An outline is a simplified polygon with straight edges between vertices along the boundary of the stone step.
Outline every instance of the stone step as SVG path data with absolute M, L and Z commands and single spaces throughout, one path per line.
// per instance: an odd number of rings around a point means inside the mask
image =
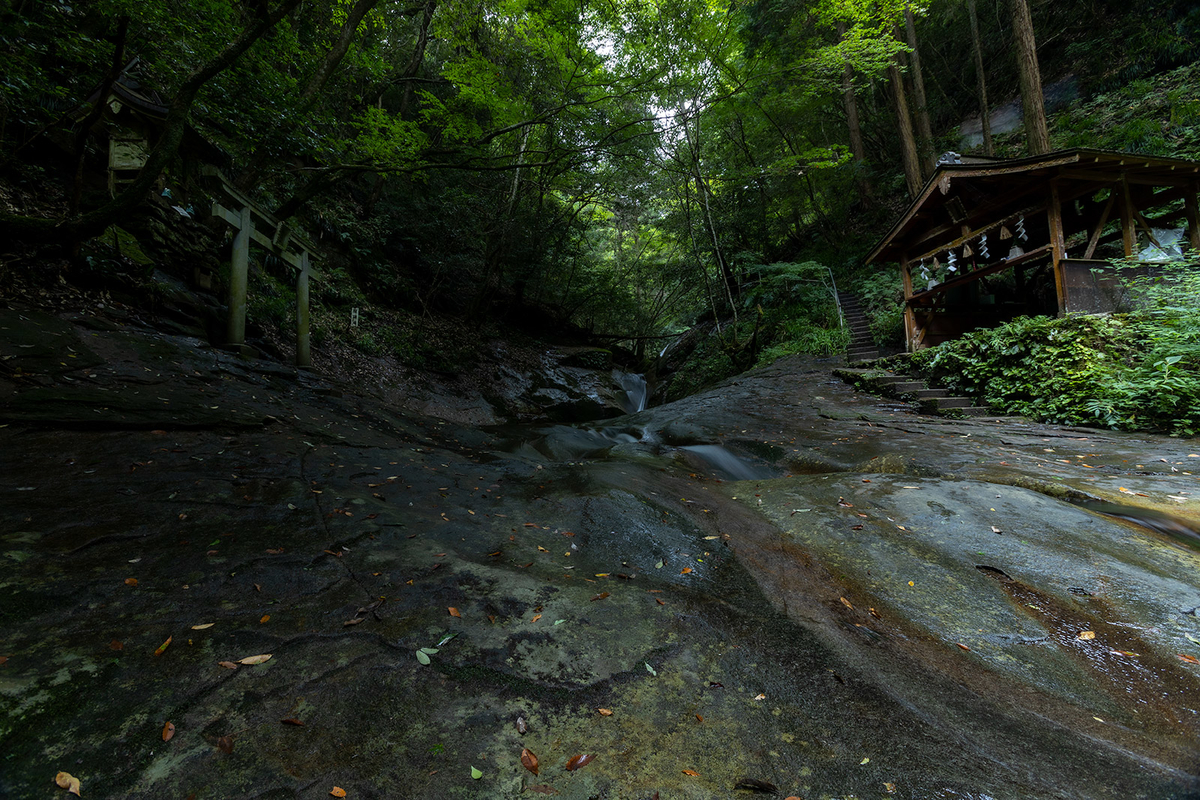
M 922 408 L 926 408 L 937 411 L 949 409 L 954 409 L 956 410 L 973 406 L 972 399 L 964 397 L 940 397 L 921 401 Z
M 968 416 L 976 417 L 989 416 L 996 416 L 995 412 L 991 409 L 987 407 L 970 406 L 968 407 L 955 409 L 955 412 Z
M 918 389 L 915 393 L 918 399 L 931 399 L 948 397 L 949 395 L 946 390 L 937 388 L 924 388 L 922 389 Z
M 890 388 L 895 385 L 909 380 L 908 376 L 890 374 L 888 375 L 882 375 L 874 376 L 869 380 L 877 386 L 886 386 Z
M 904 380 L 891 384 L 890 388 L 894 391 L 902 394 L 919 391 L 925 387 L 924 381 L 916 380 Z
M 846 356 L 848 360 L 868 360 L 878 358 L 879 354 L 878 350 L 872 349 L 859 348 L 847 351 Z

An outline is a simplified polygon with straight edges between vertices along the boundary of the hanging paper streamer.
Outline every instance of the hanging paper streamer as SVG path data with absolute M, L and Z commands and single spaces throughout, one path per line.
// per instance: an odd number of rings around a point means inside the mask
M 954 251 L 948 251 L 947 258 L 947 272 L 955 272 L 957 268 L 956 265 L 956 257 Z
M 988 249 L 987 240 L 987 236 L 986 234 L 981 237 L 980 246 L 980 252 L 983 259 L 988 260 L 990 257 Z
M 1023 214 L 1018 220 L 1016 224 L 1016 233 L 1019 238 L 1024 241 L 1028 240 L 1024 225 L 1024 218 Z

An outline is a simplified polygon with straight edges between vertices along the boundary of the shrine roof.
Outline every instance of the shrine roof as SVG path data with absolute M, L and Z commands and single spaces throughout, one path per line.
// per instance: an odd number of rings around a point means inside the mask
M 1107 188 L 1124 179 L 1129 183 L 1158 187 L 1190 186 L 1200 180 L 1200 163 L 1187 160 L 1090 149 L 1068 149 L 1031 157 L 1004 159 L 947 154 L 911 205 L 867 256 L 866 262 L 898 262 L 906 255 L 911 260 L 942 249 L 964 236 L 963 227 L 979 233 L 1008 219 L 1045 208 L 1050 180 L 1057 180 L 1061 198 L 1065 201 Z

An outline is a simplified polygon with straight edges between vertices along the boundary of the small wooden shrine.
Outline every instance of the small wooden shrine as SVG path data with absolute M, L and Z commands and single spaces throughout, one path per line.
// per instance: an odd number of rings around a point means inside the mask
M 934 345 L 981 327 L 991 327 L 1024 314 L 1092 313 L 1121 310 L 1126 299 L 1109 260 L 1123 258 L 1149 262 L 1163 261 L 1187 249 L 1200 250 L 1200 222 L 1197 203 L 1200 163 L 1176 159 L 1074 148 L 1021 159 L 998 159 L 946 154 L 917 198 L 867 257 L 867 263 L 899 263 L 904 288 L 906 341 L 910 352 Z

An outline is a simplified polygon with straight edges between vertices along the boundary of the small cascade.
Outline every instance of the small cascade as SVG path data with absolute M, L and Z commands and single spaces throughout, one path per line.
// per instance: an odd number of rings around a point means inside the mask
M 729 480 L 756 480 L 776 477 L 776 473 L 768 467 L 750 462 L 739 457 L 722 446 L 716 445 L 693 445 L 680 448 L 693 453 L 700 459 L 709 465 L 723 477 Z
M 643 375 L 622 372 L 614 369 L 613 375 L 614 379 L 624 392 L 625 396 L 621 404 L 626 413 L 636 413 L 646 409 L 648 396 L 647 384 Z

